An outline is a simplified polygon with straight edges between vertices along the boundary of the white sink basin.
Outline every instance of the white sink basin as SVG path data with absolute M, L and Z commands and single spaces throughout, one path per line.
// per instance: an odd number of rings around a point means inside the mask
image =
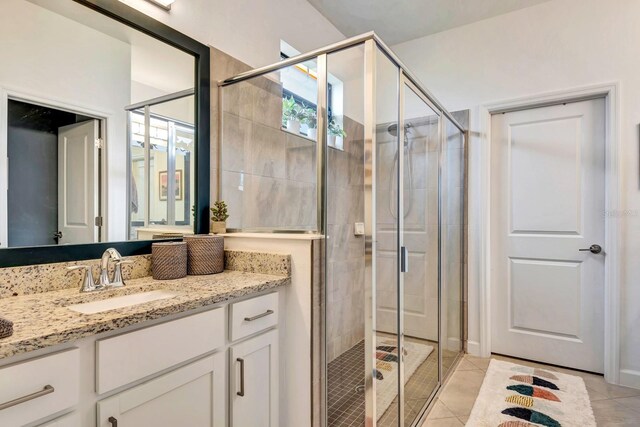
M 155 290 L 147 292 L 133 294 L 84 303 L 71 305 L 66 307 L 73 311 L 85 314 L 94 314 L 107 311 L 136 305 L 159 300 L 171 298 L 181 294 L 178 292 L 166 290 Z

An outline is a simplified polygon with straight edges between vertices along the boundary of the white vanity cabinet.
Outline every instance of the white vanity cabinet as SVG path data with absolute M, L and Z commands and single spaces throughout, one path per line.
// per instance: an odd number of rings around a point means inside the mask
M 76 348 L 14 364 L 0 369 L 0 426 L 23 426 L 68 409 L 76 405 L 79 399 L 79 352 Z
M 99 427 L 132 427 L 143 426 L 166 427 L 184 426 L 205 427 L 225 427 L 225 358 L 223 353 L 216 353 L 154 379 L 98 402 L 97 415 Z
M 5 359 L 5 366 L 0 366 L 0 404 L 9 402 L 9 406 L 0 410 L 0 427 L 36 426 L 43 427 L 171 427 L 178 426 L 201 427 L 279 427 L 279 352 L 281 331 L 284 327 L 278 308 L 284 298 L 285 289 L 182 315 L 176 315 L 166 321 L 124 331 L 106 334 L 97 339 L 93 337 L 66 344 L 63 351 L 52 348 L 52 353 L 15 363 Z
M 230 350 L 231 373 L 230 378 L 230 400 L 231 404 L 230 423 L 231 427 L 247 427 L 251 426 L 270 427 L 279 427 L 279 399 L 278 334 L 276 330 L 272 330 L 240 343 L 232 346 Z

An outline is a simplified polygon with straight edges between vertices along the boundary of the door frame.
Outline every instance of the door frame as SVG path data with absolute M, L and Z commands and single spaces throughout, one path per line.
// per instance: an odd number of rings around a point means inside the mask
M 491 256 L 490 252 L 491 236 L 491 122 L 493 114 L 528 109 L 597 98 L 603 98 L 605 102 L 605 210 L 602 217 L 605 222 L 605 238 L 604 245 L 606 249 L 604 287 L 604 375 L 607 382 L 617 384 L 620 378 L 619 359 L 620 288 L 619 281 L 619 227 L 616 215 L 620 208 L 621 180 L 619 126 L 619 99 L 620 83 L 609 83 L 541 94 L 481 105 L 479 111 L 480 128 L 479 189 L 479 232 L 475 243 L 478 249 L 479 269 L 479 353 L 481 357 L 491 357 Z
M 108 208 L 107 192 L 108 186 L 107 140 L 109 132 L 108 126 L 116 112 L 103 112 L 94 106 L 79 106 L 67 101 L 58 99 L 51 99 L 16 88 L 5 86 L 0 86 L 0 170 L 8 171 L 8 127 L 9 101 L 12 100 L 82 115 L 87 116 L 99 121 L 100 125 L 100 138 L 104 141 L 99 166 L 102 173 L 98 172 L 100 198 L 99 203 L 100 208 L 96 213 L 103 217 L 103 225 L 100 229 L 98 234 L 100 242 L 106 240 L 109 225 L 107 216 Z M 0 248 L 7 249 L 8 237 L 8 217 L 3 216 L 2 212 L 8 212 L 8 172 L 0 173 Z

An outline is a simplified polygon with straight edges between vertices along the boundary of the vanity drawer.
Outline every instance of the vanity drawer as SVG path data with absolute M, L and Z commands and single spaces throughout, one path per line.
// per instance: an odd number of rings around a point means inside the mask
M 21 426 L 69 408 L 77 404 L 79 396 L 79 349 L 73 349 L 52 355 L 26 361 L 0 369 L 0 404 L 6 408 L 0 410 L 0 426 Z
M 225 317 L 223 308 L 219 308 L 114 337 L 96 341 L 96 391 L 101 394 L 141 379 L 203 354 L 214 350 L 224 345 Z
M 276 325 L 278 321 L 278 293 L 271 293 L 266 295 L 250 299 L 236 303 L 230 305 L 230 340 L 235 341 L 243 338 Z

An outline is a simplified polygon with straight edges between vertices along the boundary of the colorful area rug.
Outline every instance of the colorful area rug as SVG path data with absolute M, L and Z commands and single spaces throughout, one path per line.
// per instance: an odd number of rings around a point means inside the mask
M 398 357 L 397 340 L 390 338 L 378 337 L 377 342 L 376 366 L 377 370 L 376 374 L 377 378 L 376 383 L 376 410 L 379 420 L 396 397 L 398 393 Z M 405 367 L 405 384 L 417 370 L 417 369 L 427 358 L 433 350 L 433 347 L 417 343 L 409 342 L 405 342 L 405 355 L 404 359 Z
M 490 364 L 466 426 L 472 427 L 592 427 L 596 426 L 588 394 L 583 379 L 576 376 L 495 360 L 491 360 Z

